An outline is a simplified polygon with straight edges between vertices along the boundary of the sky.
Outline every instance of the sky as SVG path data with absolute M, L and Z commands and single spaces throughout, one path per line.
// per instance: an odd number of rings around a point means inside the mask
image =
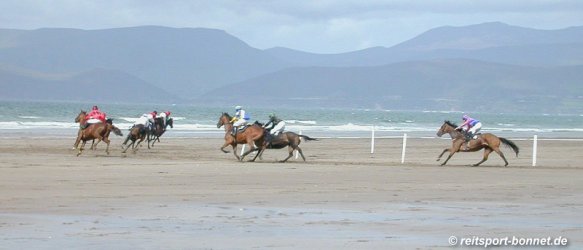
M 495 21 L 517 26 L 549 30 L 583 25 L 583 1 L 577 0 L 387 0 L 235 0 L 33 0 L 1 0 L 0 5 L 0 28 L 22 29 L 29 30 L 41 28 L 75 28 L 88 30 L 153 25 L 181 28 L 188 27 L 214 28 L 224 30 L 242 40 L 251 46 L 260 49 L 283 47 L 315 53 L 339 53 L 379 46 L 389 47 L 413 38 L 430 29 L 442 26 L 464 26 Z

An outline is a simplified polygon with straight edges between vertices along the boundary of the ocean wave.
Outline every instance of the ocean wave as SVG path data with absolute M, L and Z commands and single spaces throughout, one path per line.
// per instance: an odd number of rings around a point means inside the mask
M 317 123 L 316 121 L 312 121 L 310 120 L 306 121 L 302 120 L 286 120 L 286 123 L 291 124 L 305 124 L 316 125 Z
M 26 119 L 39 119 L 42 117 L 36 116 L 18 116 L 19 118 Z

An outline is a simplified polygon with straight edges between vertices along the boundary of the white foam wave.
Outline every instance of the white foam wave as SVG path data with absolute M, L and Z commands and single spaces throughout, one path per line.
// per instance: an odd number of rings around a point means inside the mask
M 286 123 L 291 124 L 307 124 L 316 125 L 317 123 L 316 121 L 308 120 L 309 121 L 299 120 L 286 120 Z
M 18 116 L 19 118 L 26 119 L 39 119 L 42 117 L 36 116 Z

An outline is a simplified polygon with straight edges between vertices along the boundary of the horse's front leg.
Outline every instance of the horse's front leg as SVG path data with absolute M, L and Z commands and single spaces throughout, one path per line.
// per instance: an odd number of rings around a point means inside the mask
M 438 157 L 436 161 L 440 161 L 441 158 L 445 153 L 446 152 L 450 150 L 451 149 L 447 148 L 445 149 L 444 149 L 440 155 Z
M 82 151 L 84 150 L 85 142 L 84 140 L 82 144 L 81 142 L 81 146 L 78 147 L 78 151 L 77 156 L 81 155 Z
M 79 129 L 78 134 L 78 135 L 74 144 L 74 148 L 72 149 L 77 149 L 81 140 L 83 130 Z
M 448 156 L 445 161 L 441 164 L 441 166 L 445 165 L 454 154 L 458 151 L 461 146 L 462 145 L 454 144 L 453 143 L 452 148 L 450 148 L 443 151 L 448 151 L 450 152 Z
M 239 156 L 238 154 L 237 156 L 237 144 L 231 144 L 233 150 L 234 156 L 235 156 L 237 160 L 241 161 L 242 160 Z

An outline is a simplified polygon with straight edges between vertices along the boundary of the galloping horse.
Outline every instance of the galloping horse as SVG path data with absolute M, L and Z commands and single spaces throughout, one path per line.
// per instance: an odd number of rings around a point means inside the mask
M 148 135 L 148 148 L 150 148 L 150 142 L 152 142 L 151 145 L 153 147 L 156 141 L 160 142 L 159 138 L 163 135 L 169 125 L 172 129 L 173 127 L 173 118 L 169 118 L 163 127 L 163 117 L 159 117 L 155 119 L 155 123 L 154 130 L 149 134 Z
M 507 139 L 500 137 L 498 137 L 490 133 L 480 134 L 477 139 L 472 139 L 469 143 L 468 149 L 464 150 L 460 149 L 465 142 L 465 137 L 463 133 L 455 129 L 457 125 L 449 121 L 445 121 L 438 131 L 436 135 L 440 137 L 444 134 L 448 133 L 452 139 L 452 146 L 443 150 L 443 151 L 438 157 L 437 161 L 439 161 L 446 151 L 450 151 L 449 155 L 445 161 L 440 165 L 445 165 L 455 152 L 472 152 L 484 149 L 483 159 L 472 166 L 477 166 L 484 162 L 488 159 L 488 155 L 493 151 L 499 154 L 504 161 L 506 166 L 509 164 L 500 148 L 501 143 L 511 147 L 518 157 L 519 150 L 518 146 L 513 142 Z
M 96 147 L 98 143 L 102 140 L 107 143 L 106 152 L 109 155 L 109 147 L 110 141 L 108 137 L 112 130 L 116 135 L 121 136 L 123 135 L 119 128 L 114 126 L 111 119 L 107 119 L 106 123 L 99 123 L 93 124 L 80 131 L 76 140 L 75 144 L 78 150 L 77 157 L 81 154 L 84 149 L 85 143 L 89 140 L 93 140 L 97 139 L 97 142 L 91 147 Z M 85 123 L 86 111 L 81 111 L 76 118 L 75 121 L 77 121 L 82 125 L 86 125 Z M 80 147 L 79 144 L 82 140 L 83 142 Z
M 217 129 L 224 125 L 225 133 L 225 141 L 224 145 L 219 149 L 225 153 L 229 152 L 223 149 L 230 145 L 232 146 L 234 155 L 239 161 L 243 161 L 244 157 L 250 153 L 254 151 L 262 150 L 260 147 L 264 147 L 264 133 L 265 129 L 260 126 L 256 124 L 251 125 L 245 128 L 242 132 L 240 129 L 236 136 L 232 136 L 231 133 L 233 126 L 231 122 L 232 117 L 227 113 L 223 112 L 219 119 L 217 125 Z M 240 158 L 237 154 L 236 149 L 237 144 L 247 144 L 250 150 L 246 151 Z M 255 160 L 259 154 L 258 154 L 250 161 L 255 161 Z
M 123 150 L 123 145 L 126 145 L 129 140 L 133 141 L 121 152 L 124 153 L 131 147 L 134 149 L 134 154 L 137 149 L 140 143 L 146 139 L 147 133 L 145 126 L 141 124 L 140 124 L 133 126 L 130 130 L 130 131 L 123 144 L 122 143 L 122 148 Z M 136 141 L 138 141 L 137 143 L 136 145 Z
M 290 131 L 280 133 L 278 136 L 273 137 L 269 143 L 267 140 L 264 142 L 265 146 L 258 154 L 258 155 L 261 160 L 261 156 L 266 149 L 281 149 L 288 146 L 288 150 L 289 156 L 280 162 L 285 162 L 293 156 L 293 152 L 296 150 L 298 151 L 304 161 L 307 161 L 303 154 L 302 149 L 298 146 L 301 142 L 301 137 L 308 141 L 318 140 L 305 135 L 300 135 Z M 266 131 L 266 137 L 271 136 L 268 131 Z M 264 125 L 258 122 L 254 123 L 260 126 Z

